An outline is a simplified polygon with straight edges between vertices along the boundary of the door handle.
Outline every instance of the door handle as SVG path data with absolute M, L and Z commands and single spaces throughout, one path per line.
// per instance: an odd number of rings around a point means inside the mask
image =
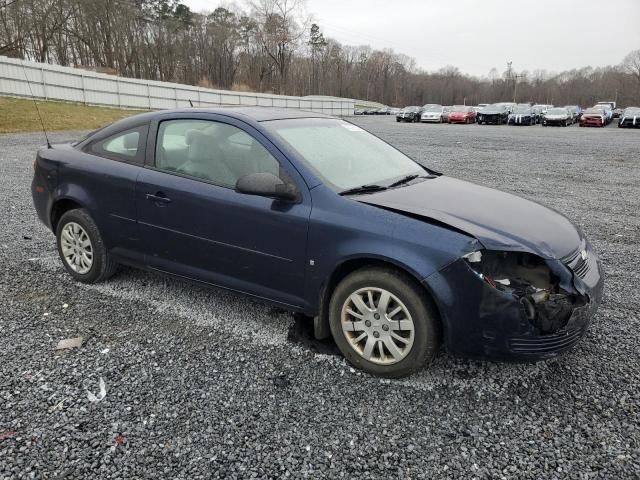
M 156 205 L 161 206 L 171 203 L 171 199 L 167 197 L 161 192 L 157 192 L 156 194 L 146 194 L 145 198 L 154 202 Z

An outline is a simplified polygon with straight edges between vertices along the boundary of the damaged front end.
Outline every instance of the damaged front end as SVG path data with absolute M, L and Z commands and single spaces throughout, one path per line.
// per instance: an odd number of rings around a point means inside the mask
M 554 356 L 572 347 L 582 338 L 601 300 L 603 284 L 600 262 L 594 252 L 584 243 L 568 257 L 559 260 L 543 258 L 528 252 L 481 250 L 471 252 L 425 280 L 431 289 L 437 292 L 443 304 L 439 305 L 445 325 L 445 341 L 449 350 L 454 353 L 506 359 L 532 360 Z
M 589 301 L 586 297 L 576 291 L 572 284 L 572 278 L 563 271 L 553 272 L 554 264 L 549 265 L 545 260 L 533 254 L 520 252 L 477 251 L 464 257 L 473 272 L 491 287 L 511 297 L 521 304 L 526 318 L 542 335 L 554 333 L 566 326 L 575 308 L 584 306 Z

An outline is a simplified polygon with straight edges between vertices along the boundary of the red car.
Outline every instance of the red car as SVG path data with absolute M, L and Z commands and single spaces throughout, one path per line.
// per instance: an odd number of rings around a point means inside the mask
M 463 123 L 468 124 L 476 122 L 476 111 L 472 107 L 466 106 L 454 106 L 448 117 L 448 123 Z
M 606 116 L 605 112 L 601 109 L 597 108 L 590 108 L 585 110 L 580 118 L 579 123 L 580 127 L 592 126 L 599 127 L 604 127 L 606 124 Z

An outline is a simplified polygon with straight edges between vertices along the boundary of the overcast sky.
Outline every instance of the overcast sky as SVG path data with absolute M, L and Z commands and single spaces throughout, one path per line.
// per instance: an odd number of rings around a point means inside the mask
M 368 44 L 376 48 L 390 48 L 415 58 L 419 67 L 428 70 L 436 70 L 446 65 L 456 65 L 462 72 L 484 76 L 495 66 L 501 73 L 506 67 L 506 62 L 512 60 L 515 71 L 543 69 L 556 72 L 583 66 L 603 66 L 619 63 L 628 52 L 640 48 L 640 0 L 307 0 L 307 11 L 320 26 L 325 35 L 348 45 Z M 195 11 L 214 10 L 217 6 L 233 4 L 227 0 L 181 0 Z M 237 5 L 245 5 L 240 0 Z

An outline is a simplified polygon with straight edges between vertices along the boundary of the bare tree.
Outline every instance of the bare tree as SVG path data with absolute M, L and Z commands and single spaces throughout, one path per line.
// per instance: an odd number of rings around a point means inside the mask
M 279 75 L 278 91 L 283 94 L 286 88 L 288 71 L 295 51 L 299 48 L 301 40 L 305 32 L 306 26 L 309 20 L 301 18 L 300 14 L 305 4 L 304 0 L 257 0 L 250 3 L 259 26 L 257 38 L 265 52 L 271 59 Z

